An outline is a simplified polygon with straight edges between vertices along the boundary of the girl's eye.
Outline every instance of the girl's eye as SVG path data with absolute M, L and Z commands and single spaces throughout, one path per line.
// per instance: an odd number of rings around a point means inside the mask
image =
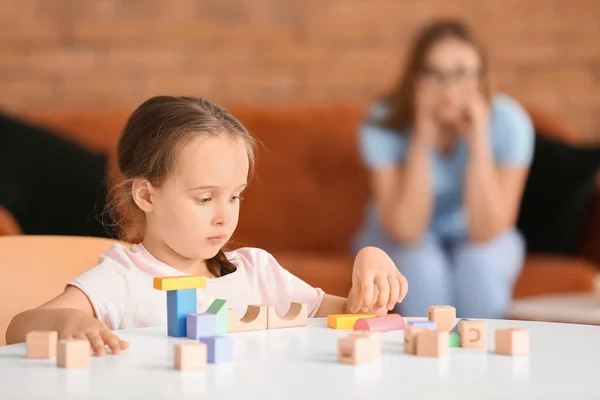
M 241 197 L 239 195 L 237 196 L 232 196 L 230 200 L 232 202 L 239 200 L 240 200 Z
M 196 199 L 197 202 L 201 204 L 206 204 L 212 199 L 208 198 L 202 198 L 200 199 Z

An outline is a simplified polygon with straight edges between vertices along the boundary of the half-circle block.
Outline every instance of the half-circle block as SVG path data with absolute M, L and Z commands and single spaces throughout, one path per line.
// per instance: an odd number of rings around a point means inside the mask
M 369 331 L 386 332 L 396 330 L 404 330 L 405 326 L 405 322 L 403 317 L 398 314 L 386 314 L 388 315 L 379 316 L 371 318 L 362 318 L 356 321 L 354 328 L 355 331 Z
M 291 303 L 289 310 L 285 316 L 281 317 L 278 316 L 273 307 L 268 307 L 267 329 L 273 329 L 286 328 L 307 326 L 308 322 L 308 309 L 306 304 L 296 303 Z
M 231 333 L 258 330 L 267 330 L 267 312 L 268 307 L 265 305 L 249 305 L 245 314 L 241 319 L 238 319 L 234 309 L 228 309 L 228 332 Z

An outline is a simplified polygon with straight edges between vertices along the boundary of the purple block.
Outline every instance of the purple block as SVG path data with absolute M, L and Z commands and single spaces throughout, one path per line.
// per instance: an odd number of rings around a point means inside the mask
M 187 327 L 187 337 L 191 339 L 197 340 L 202 337 L 208 336 L 212 336 L 217 334 L 217 315 L 210 313 L 200 313 L 198 314 L 188 314 L 186 323 Z
M 233 343 L 232 339 L 228 336 L 212 336 L 208 337 L 203 337 L 199 338 L 199 341 L 205 343 L 207 346 L 207 359 L 209 363 L 217 363 L 228 362 L 233 361 Z
M 435 322 L 431 321 L 409 321 L 408 324 L 409 326 L 418 327 L 423 327 L 428 328 L 432 330 L 436 330 L 436 326 Z

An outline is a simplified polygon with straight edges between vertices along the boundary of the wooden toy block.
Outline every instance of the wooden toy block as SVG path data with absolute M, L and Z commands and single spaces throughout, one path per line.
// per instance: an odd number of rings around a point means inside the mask
M 452 330 L 456 324 L 456 311 L 455 307 L 449 306 L 429 306 L 428 311 L 428 317 L 429 321 L 435 322 L 436 326 L 436 330 L 442 332 L 448 332 Z
M 182 371 L 197 371 L 206 369 L 207 361 L 207 346 L 205 343 L 197 342 L 191 342 L 189 343 L 180 343 L 175 345 L 175 355 L 174 359 L 175 369 Z
M 405 323 L 404 318 L 397 314 L 386 314 L 388 315 L 379 316 L 371 318 L 364 318 L 358 319 L 354 325 L 354 331 L 371 331 L 386 332 L 396 330 L 403 330 L 405 327 Z
M 211 305 L 206 312 L 217 315 L 217 334 L 224 334 L 228 333 L 228 325 L 229 317 L 227 301 L 220 299 L 216 299 Z
M 369 363 L 374 361 L 376 352 L 373 348 L 373 344 L 370 338 L 363 335 L 353 337 L 338 339 L 338 362 L 345 364 L 352 364 L 357 365 Z
M 328 315 L 327 320 L 327 327 L 335 329 L 353 329 L 354 326 L 357 320 L 365 318 L 372 318 L 377 316 L 374 314 L 366 314 L 334 314 Z
M 381 356 L 382 348 L 382 342 L 381 333 L 376 331 L 355 331 L 350 333 L 349 334 L 348 338 L 361 337 L 368 337 L 371 342 L 371 348 L 373 352 L 373 357 L 377 357 Z
M 89 341 L 86 339 L 67 339 L 57 341 L 57 366 L 63 368 L 88 368 L 90 363 L 91 355 L 91 347 Z
M 249 305 L 246 313 L 241 319 L 237 319 L 234 309 L 228 309 L 228 328 L 229 333 L 241 332 L 267 329 L 268 311 L 267 312 L 268 307 L 264 305 Z
M 459 334 L 454 332 L 449 332 L 449 346 L 452 348 L 460 347 L 461 345 L 461 339 Z
M 206 288 L 206 277 L 202 276 L 169 276 L 167 277 L 155 277 L 153 281 L 153 287 L 158 290 L 165 291 L 169 291 Z
M 188 314 L 186 318 L 186 337 L 192 339 L 197 340 L 201 337 L 210 336 L 214 336 L 218 334 L 217 332 L 218 326 L 217 315 L 209 313 L 201 313 L 197 314 Z
M 168 335 L 172 337 L 186 337 L 187 333 L 187 314 L 195 314 L 197 311 L 197 302 L 196 289 L 189 289 L 185 290 L 167 291 L 167 313 Z
M 459 332 L 461 339 L 461 347 L 466 348 L 487 348 L 487 323 L 484 321 L 466 320 L 462 320 L 459 324 Z
M 418 334 L 427 331 L 431 331 L 431 329 L 427 327 L 422 326 L 420 327 L 416 326 L 412 326 L 408 325 L 404 330 L 404 347 L 405 353 L 414 355 L 416 352 L 416 346 L 418 339 Z
M 436 330 L 437 326 L 435 322 L 429 321 L 425 321 L 417 320 L 415 321 L 410 321 L 408 322 L 408 326 L 417 327 L 423 327 L 427 328 L 431 330 Z
M 220 363 L 233 361 L 233 343 L 232 339 L 228 336 L 213 336 L 211 337 L 205 337 L 199 338 L 200 342 L 205 343 L 207 347 L 207 358 L 209 363 Z
M 495 332 L 495 351 L 497 354 L 517 356 L 518 355 L 524 355 L 529 354 L 530 346 L 530 337 L 529 330 L 520 328 L 506 328 L 504 329 L 497 329 Z
M 296 303 L 292 303 L 286 315 L 282 317 L 278 316 L 273 307 L 268 307 L 267 312 L 267 329 L 273 329 L 286 328 L 307 326 L 308 322 L 308 309 L 306 304 Z
M 444 332 L 434 331 L 426 331 L 417 333 L 416 350 L 416 355 L 423 357 L 444 357 L 448 355 L 449 347 L 449 332 L 443 331 Z
M 36 359 L 48 359 L 56 357 L 56 353 L 58 337 L 58 332 L 54 331 L 31 331 L 26 336 L 26 348 L 27 358 Z

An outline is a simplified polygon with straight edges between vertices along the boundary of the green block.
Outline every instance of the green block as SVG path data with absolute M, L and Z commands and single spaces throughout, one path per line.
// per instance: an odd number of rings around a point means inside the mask
M 461 345 L 461 340 L 460 335 L 454 332 L 450 332 L 449 337 L 449 345 L 451 348 L 454 347 L 460 347 Z
M 211 305 L 206 312 L 217 315 L 217 334 L 224 334 L 228 333 L 228 311 L 227 300 L 217 299 Z

